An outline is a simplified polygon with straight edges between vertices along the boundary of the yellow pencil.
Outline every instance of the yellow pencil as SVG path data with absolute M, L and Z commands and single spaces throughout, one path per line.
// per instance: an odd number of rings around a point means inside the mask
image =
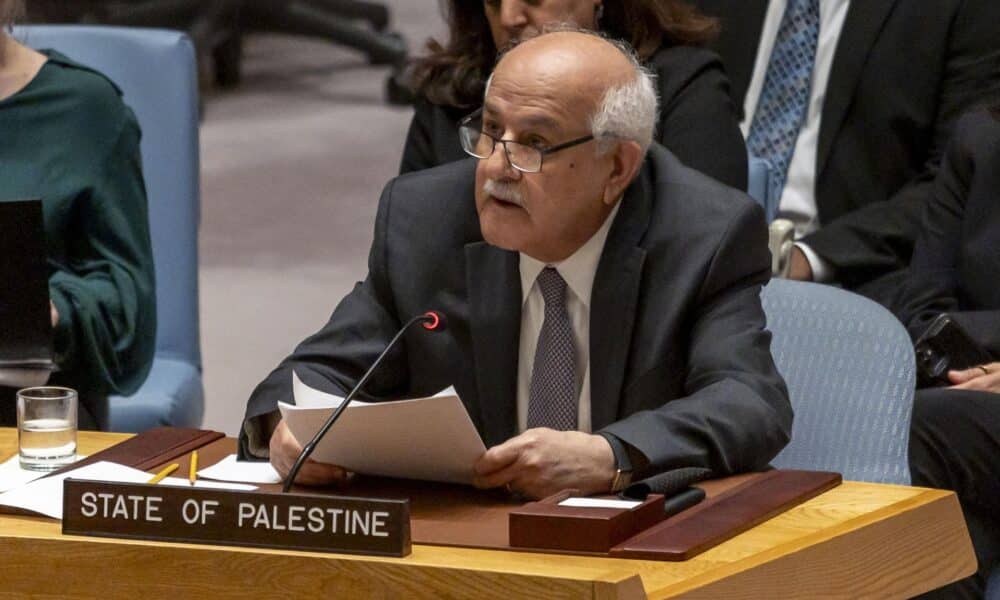
M 195 484 L 197 473 L 198 454 L 197 450 L 193 450 L 191 455 L 189 471 L 189 480 L 192 486 Z
M 166 467 L 160 471 L 153 477 L 147 481 L 147 484 L 157 484 L 180 467 L 178 463 L 173 463 Z

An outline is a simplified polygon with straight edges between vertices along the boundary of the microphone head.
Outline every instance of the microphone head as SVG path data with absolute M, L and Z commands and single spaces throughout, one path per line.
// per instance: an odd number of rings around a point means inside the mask
M 446 330 L 447 323 L 443 314 L 437 311 L 430 310 L 423 314 L 426 319 L 421 325 L 428 331 L 440 332 Z

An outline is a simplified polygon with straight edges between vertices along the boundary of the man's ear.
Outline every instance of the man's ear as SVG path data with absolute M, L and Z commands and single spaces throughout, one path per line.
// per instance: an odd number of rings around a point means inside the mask
M 611 206 L 621 197 L 625 190 L 635 177 L 643 161 L 644 154 L 639 143 L 632 140 L 623 140 L 618 142 L 609 157 L 612 162 L 612 169 L 608 180 L 605 185 L 604 194 L 602 200 L 606 205 Z

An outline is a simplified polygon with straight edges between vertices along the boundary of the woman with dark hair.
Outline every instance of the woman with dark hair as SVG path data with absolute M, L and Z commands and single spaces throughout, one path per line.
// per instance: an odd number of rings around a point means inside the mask
M 485 85 L 500 50 L 550 23 L 566 23 L 601 31 L 610 37 L 628 42 L 647 66 L 656 73 L 661 112 L 655 138 L 687 165 L 738 189 L 747 188 L 747 156 L 734 105 L 729 94 L 729 85 L 718 56 L 698 46 L 710 40 L 718 30 L 716 21 L 703 16 L 680 0 L 447 0 L 445 8 L 450 38 L 445 46 L 432 39 L 427 44 L 428 55 L 414 62 L 413 74 L 417 100 L 401 163 L 400 173 L 428 168 L 466 157 L 458 140 L 458 121 L 480 107 Z
M 76 388 L 80 399 L 79 421 L 81 428 L 96 428 L 95 403 L 108 393 L 129 394 L 145 379 L 152 360 L 155 338 L 155 306 L 153 264 L 145 192 L 139 151 L 140 131 L 133 112 L 122 102 L 120 91 L 110 80 L 54 51 L 37 52 L 16 41 L 8 32 L 14 18 L 24 8 L 19 0 L 0 0 L 0 202 L 39 198 L 42 204 L 55 361 L 58 368 L 48 383 Z M 0 425 L 14 423 L 14 389 L 0 387 Z
M 932 596 L 982 598 L 986 576 L 1000 567 L 1000 106 L 967 114 L 958 122 L 924 213 L 922 233 L 916 244 L 906 285 L 902 289 L 893 309 L 917 340 L 937 316 L 946 312 L 993 361 L 948 374 L 949 385 L 916 391 L 911 428 L 909 457 L 913 484 L 957 491 L 980 564 L 978 574 L 936 592 Z

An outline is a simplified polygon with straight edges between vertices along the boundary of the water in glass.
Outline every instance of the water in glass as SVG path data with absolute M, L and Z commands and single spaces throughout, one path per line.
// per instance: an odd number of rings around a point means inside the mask
M 19 431 L 20 464 L 22 468 L 34 470 L 55 470 L 76 460 L 76 426 L 67 419 L 42 418 L 24 421 Z

